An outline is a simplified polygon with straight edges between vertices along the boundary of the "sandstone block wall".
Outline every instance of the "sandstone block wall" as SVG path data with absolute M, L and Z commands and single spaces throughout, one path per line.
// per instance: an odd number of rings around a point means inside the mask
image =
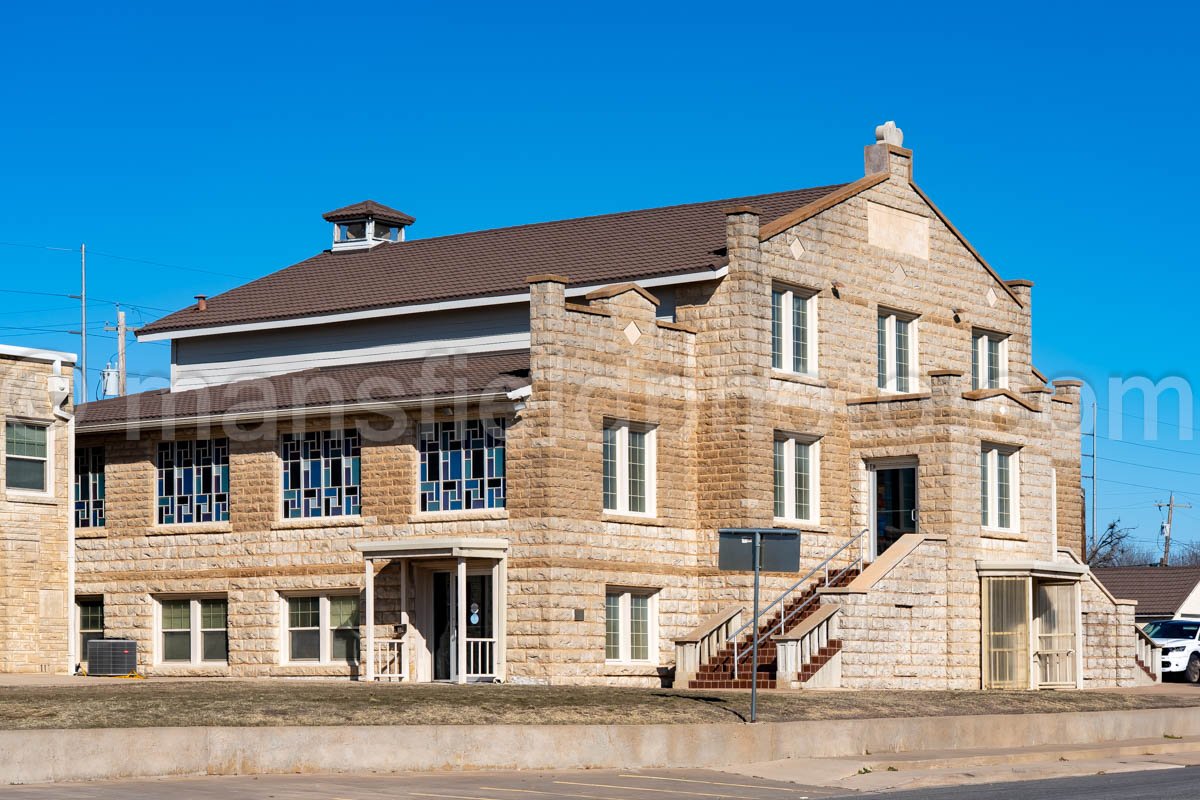
M 63 673 L 70 670 L 69 633 L 72 606 L 68 591 L 69 515 L 71 493 L 69 456 L 71 435 L 70 424 L 54 415 L 46 381 L 56 372 L 53 362 L 0 355 L 0 422 L 15 420 L 45 424 L 49 427 L 48 492 L 38 495 L 14 490 L 6 485 L 4 469 L 0 469 L 0 672 L 37 673 Z M 73 365 L 65 362 L 60 371 L 69 381 Z M 68 399 L 64 411 L 72 410 Z M 0 425 L 0 440 L 5 429 Z M 0 459 L 4 450 L 0 441 Z

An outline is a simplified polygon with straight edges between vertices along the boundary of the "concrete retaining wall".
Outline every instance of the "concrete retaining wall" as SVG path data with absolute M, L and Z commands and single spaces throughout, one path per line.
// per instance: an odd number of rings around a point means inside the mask
M 1111 712 L 767 723 L 757 725 L 501 726 L 287 727 L 245 728 L 164 728 L 0 731 L 0 784 L 163 776 L 401 771 L 684 767 L 713 767 L 794 757 L 835 757 L 935 749 L 995 748 L 1063 744 L 1087 744 L 1134 739 L 1200 735 L 1200 708 Z

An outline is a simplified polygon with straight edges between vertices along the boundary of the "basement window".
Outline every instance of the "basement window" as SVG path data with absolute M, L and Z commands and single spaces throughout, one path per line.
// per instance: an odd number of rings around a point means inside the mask
M 201 599 L 190 598 L 186 599 L 163 599 L 159 601 L 160 625 L 160 641 L 159 662 L 164 663 L 200 664 L 205 663 L 227 663 L 228 657 L 227 619 L 228 605 L 226 598 L 213 598 Z
M 606 625 L 605 658 L 608 663 L 654 663 L 657 659 L 657 594 L 655 590 L 610 587 L 606 592 Z
M 359 664 L 360 614 L 359 595 L 340 595 L 297 596 L 284 598 L 284 610 L 287 628 L 285 662 L 330 664 L 337 663 Z
M 86 663 L 88 656 L 87 651 L 89 641 L 104 639 L 104 607 L 103 598 L 78 598 L 77 603 L 79 646 L 78 661 Z

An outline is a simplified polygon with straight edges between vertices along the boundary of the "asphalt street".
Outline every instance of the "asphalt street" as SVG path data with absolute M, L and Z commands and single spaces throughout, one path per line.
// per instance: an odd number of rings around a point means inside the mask
M 533 773 L 471 773 L 369 776 L 316 776 L 308 775 L 158 779 L 91 783 L 0 787 L 0 797 L 18 800 L 210 800 L 369 800 L 404 798 L 419 800 L 681 800 L 800 800 L 840 797 L 865 797 L 834 790 L 768 781 L 704 770 L 662 770 L 658 771 L 604 771 Z M 1182 768 L 1111 775 L 888 792 L 868 796 L 893 800 L 1039 800 L 1135 800 L 1170 797 L 1189 798 L 1200 796 L 1200 769 Z

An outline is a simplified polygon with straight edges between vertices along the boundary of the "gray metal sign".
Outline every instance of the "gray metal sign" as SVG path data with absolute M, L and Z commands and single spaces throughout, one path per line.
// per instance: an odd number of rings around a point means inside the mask
M 754 572 L 754 540 L 757 532 L 761 543 L 758 570 L 768 572 L 795 572 L 799 570 L 800 556 L 800 531 L 781 529 L 721 529 L 719 533 L 719 570 L 727 571 Z
M 760 620 L 760 576 L 762 571 L 795 572 L 799 570 L 800 538 L 798 530 L 749 528 L 745 529 L 719 529 L 719 568 L 724 571 L 753 572 L 753 619 L 750 722 L 757 722 L 757 697 L 759 678 Z

